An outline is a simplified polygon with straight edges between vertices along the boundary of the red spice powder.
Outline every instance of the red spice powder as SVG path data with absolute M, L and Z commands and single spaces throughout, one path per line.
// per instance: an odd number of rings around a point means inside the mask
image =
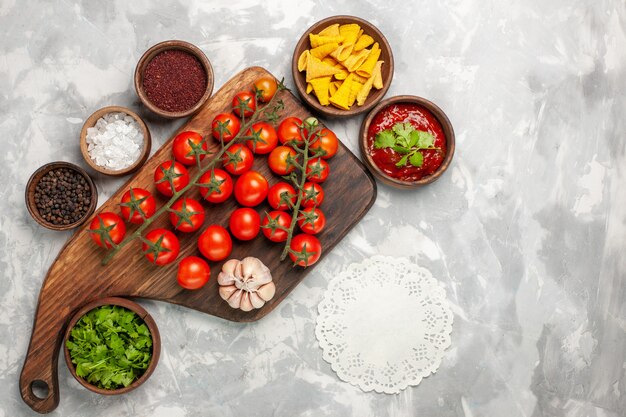
M 194 56 L 182 50 L 166 50 L 153 57 L 146 66 L 143 76 L 143 89 L 151 103 L 163 110 L 171 112 L 179 112 L 187 110 L 194 106 L 202 97 L 206 90 L 207 84 L 207 74 L 200 61 Z

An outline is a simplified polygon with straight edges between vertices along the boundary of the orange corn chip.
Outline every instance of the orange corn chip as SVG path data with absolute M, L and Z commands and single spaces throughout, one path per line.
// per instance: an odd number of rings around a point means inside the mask
M 350 87 L 350 93 L 348 102 L 348 106 L 350 107 L 355 103 L 357 96 L 359 92 L 363 86 L 363 84 L 357 81 L 353 80 Z
M 322 77 L 311 80 L 311 84 L 314 92 L 319 101 L 320 104 L 324 106 L 329 105 L 329 88 L 331 77 L 327 76 L 328 77 Z
M 322 62 L 336 67 L 341 64 L 336 61 L 335 59 L 330 56 L 327 56 L 322 59 Z
M 343 42 L 346 44 L 350 44 L 354 45 L 359 35 L 361 29 L 358 24 L 345 24 L 340 26 L 339 27 L 340 35 L 344 38 Z
M 332 81 L 329 86 L 329 93 L 331 96 L 334 95 L 337 90 L 341 84 L 341 81 Z
M 332 43 L 327 43 L 319 46 L 310 50 L 310 55 L 320 59 L 323 59 L 336 49 L 340 45 L 336 42 L 330 42 Z
M 313 87 L 311 83 L 307 83 L 306 92 L 308 95 L 313 89 Z
M 352 74 L 350 74 L 329 99 L 330 103 L 337 107 L 345 110 L 349 110 L 349 101 L 352 82 Z
M 374 76 L 372 76 L 365 82 L 359 91 L 357 95 L 356 100 L 358 105 L 361 106 L 364 104 L 368 97 L 373 85 Z
M 303 51 L 298 60 L 298 71 L 302 72 L 306 69 L 309 56 L 309 50 L 304 50 L 306 51 Z
M 375 43 L 373 47 L 368 51 L 369 53 L 367 57 L 363 63 L 356 69 L 356 73 L 361 76 L 367 78 L 371 77 L 374 68 L 379 57 L 380 57 L 381 51 L 378 43 Z
M 374 88 L 378 89 L 382 89 L 383 87 L 382 74 L 382 67 L 383 61 L 378 61 L 375 66 L 374 68 L 372 78 L 373 76 L 373 84 Z
M 336 68 L 323 62 L 316 57 L 310 56 L 307 62 L 306 75 L 306 81 L 309 82 L 313 79 L 326 76 L 330 76 L 335 74 L 340 71 Z
M 309 36 L 311 47 L 314 48 L 329 43 L 339 43 L 343 40 L 341 36 L 323 36 L 312 34 L 309 35 Z
M 359 52 L 351 54 L 343 63 L 349 72 L 353 72 L 363 64 L 369 56 L 370 51 L 366 49 Z M 357 73 L 358 75 L 358 70 Z
M 366 48 L 374 43 L 374 39 L 370 36 L 366 34 L 362 34 L 358 39 L 355 44 L 354 48 L 354 52 L 357 52 L 362 50 Z
M 339 25 L 338 23 L 329 26 L 324 29 L 317 34 L 320 36 L 325 36 L 338 37 L 340 36 Z

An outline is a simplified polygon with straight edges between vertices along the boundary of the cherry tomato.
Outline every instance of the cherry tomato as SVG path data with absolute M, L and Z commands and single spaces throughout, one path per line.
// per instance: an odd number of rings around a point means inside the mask
M 267 76 L 257 79 L 254 83 L 254 89 L 256 93 L 257 99 L 261 102 L 266 103 L 270 101 L 275 94 L 277 90 L 277 84 L 276 80 L 272 77 Z
M 256 154 L 268 154 L 277 146 L 278 140 L 276 131 L 272 125 L 266 122 L 258 122 L 252 125 L 251 130 L 246 131 L 246 136 L 258 136 L 258 139 L 246 141 L 246 145 Z
M 229 229 L 233 236 L 240 240 L 245 241 L 253 239 L 258 235 L 260 228 L 260 216 L 254 209 L 248 208 L 239 208 L 232 212 L 229 222 Z
M 240 175 L 248 171 L 253 167 L 254 157 L 251 150 L 243 144 L 237 143 L 229 148 L 224 154 L 222 158 L 223 168 L 231 174 L 234 175 Z
M 311 154 L 314 154 L 318 151 L 322 152 L 321 158 L 325 159 L 329 159 L 335 155 L 338 149 L 338 140 L 335 134 L 331 130 L 324 128 L 320 130 L 319 135 L 313 142 L 310 147 Z
M 232 250 L 232 240 L 229 233 L 224 227 L 217 225 L 210 225 L 200 236 L 198 240 L 198 248 L 202 255 L 211 261 L 220 261 L 227 258 L 230 254 Z
M 154 198 L 150 192 L 144 189 L 131 187 L 123 196 L 121 200 L 120 209 L 123 218 L 127 221 L 134 224 L 142 224 L 144 220 L 153 216 L 156 210 L 156 203 Z
M 291 142 L 298 144 L 302 144 L 304 142 L 300 128 L 303 124 L 302 120 L 296 117 L 288 117 L 281 122 L 278 129 L 278 137 L 282 145 Z
M 262 230 L 264 235 L 272 242 L 283 242 L 287 240 L 288 234 L 287 232 L 281 228 L 289 228 L 292 221 L 292 216 L 283 211 L 271 211 L 264 216 L 262 223 Z
M 291 239 L 290 246 L 290 250 L 289 255 L 292 261 L 297 265 L 305 267 L 315 264 L 320 258 L 322 251 L 321 243 L 319 241 L 316 237 L 308 234 L 298 234 Z
M 196 200 L 183 197 L 175 202 L 170 208 L 170 213 L 169 215 L 170 221 L 176 230 L 183 232 L 192 232 L 198 230 L 203 225 L 205 218 L 205 211 L 202 205 Z
M 212 203 L 220 203 L 225 201 L 232 194 L 233 188 L 233 182 L 231 176 L 226 171 L 216 168 L 212 170 L 205 172 L 198 181 L 200 188 L 200 192 L 204 199 Z
M 279 146 L 272 150 L 268 159 L 268 163 L 271 170 L 278 175 L 286 175 L 290 173 L 295 170 L 295 166 L 287 162 L 291 159 L 296 161 L 297 157 L 297 152 L 290 147 L 286 146 Z
M 99 246 L 109 248 L 120 243 L 124 239 L 126 231 L 126 227 L 121 217 L 112 212 L 102 212 L 93 219 L 90 225 L 90 235 L 94 242 Z
M 271 207 L 275 210 L 287 210 L 291 208 L 295 203 L 297 198 L 297 194 L 293 186 L 288 183 L 284 182 L 279 182 L 269 188 L 268 195 L 268 202 Z
M 302 204 L 301 202 L 303 208 L 307 208 L 321 205 L 324 199 L 324 192 L 321 186 L 316 183 L 308 182 L 304 184 L 302 193 L 303 197 Z
M 154 181 L 159 192 L 168 197 L 171 197 L 175 191 L 178 191 L 188 185 L 189 181 L 189 175 L 187 169 L 181 164 L 175 161 L 166 161 L 157 167 L 154 174 Z
M 194 256 L 189 256 L 184 258 L 179 262 L 177 276 L 177 282 L 182 287 L 189 290 L 195 290 L 204 286 L 208 281 L 210 277 L 210 268 L 206 261 L 201 258 Z
M 214 119 L 212 123 L 212 134 L 215 139 L 220 140 L 220 126 L 222 126 L 222 133 L 224 142 L 228 142 L 234 138 L 239 132 L 240 128 L 240 121 L 234 114 L 230 113 L 222 113 L 217 115 Z
M 259 205 L 266 198 L 269 187 L 268 182 L 262 174 L 256 171 L 248 171 L 239 177 L 235 183 L 234 192 L 237 202 L 243 206 L 252 207 Z
M 233 112 L 238 116 L 242 118 L 242 115 L 247 118 L 253 115 L 256 109 L 256 99 L 255 94 L 249 91 L 243 91 L 236 94 L 232 101 Z
M 173 155 L 176 160 L 182 164 L 187 165 L 191 165 L 196 164 L 196 154 L 200 160 L 203 160 L 208 150 L 208 146 L 206 141 L 204 141 L 201 135 L 192 131 L 184 131 L 177 135 L 174 140 L 172 147 Z
M 180 246 L 178 238 L 171 231 L 160 228 L 151 231 L 146 234 L 142 248 L 146 258 L 153 264 L 160 266 L 168 264 L 174 261 L 177 257 L 180 250 Z
M 326 224 L 326 218 L 322 211 L 317 208 L 310 207 L 304 209 L 300 212 L 300 216 L 298 220 L 298 224 L 300 228 L 304 233 L 311 234 L 317 234 L 321 232 L 324 228 Z
M 307 162 L 306 171 L 307 180 L 311 182 L 317 183 L 321 183 L 325 181 L 329 176 L 330 170 L 328 163 L 324 160 L 320 158 L 311 159 Z

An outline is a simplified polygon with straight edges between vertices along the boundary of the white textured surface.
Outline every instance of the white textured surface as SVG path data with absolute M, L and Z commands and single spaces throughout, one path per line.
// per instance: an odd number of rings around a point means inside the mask
M 382 0 L 320 2 L 302 1 L 115 0 L 103 2 L 0 0 L 0 133 L 3 183 L 0 193 L 0 417 L 34 415 L 20 398 L 17 385 L 40 287 L 47 269 L 70 234 L 44 230 L 29 218 L 24 205 L 24 187 L 31 172 L 48 161 L 67 160 L 84 166 L 78 145 L 81 123 L 97 108 L 118 103 L 147 116 L 155 151 L 181 124 L 154 119 L 140 106 L 132 86 L 132 72 L 142 52 L 158 41 L 179 37 L 203 48 L 215 70 L 216 88 L 245 66 L 261 65 L 290 82 L 291 52 L 304 28 L 329 15 L 349 13 L 369 19 L 385 33 L 393 48 L 397 69 L 388 95 L 417 94 L 437 102 L 452 120 L 457 136 L 457 152 L 449 170 L 437 183 L 411 193 L 380 186 L 377 201 L 366 217 L 271 314 L 256 324 L 236 324 L 163 303 L 143 302 L 159 324 L 163 339 L 163 358 L 150 380 L 139 390 L 119 398 L 104 398 L 83 390 L 59 360 L 61 403 L 53 416 L 93 416 L 361 416 L 516 417 L 520 416 L 619 417 L 626 415 L 626 259 L 624 252 L 626 229 L 626 5 L 623 0 L 441 0 L 400 3 Z M 376 254 L 405 256 L 431 270 L 444 284 L 455 315 L 454 340 L 436 375 L 394 397 L 368 393 L 340 381 L 323 358 L 314 336 L 316 308 L 331 278 L 348 264 Z M 349 148 L 358 153 L 357 135 L 361 117 L 329 124 Z M 101 203 L 125 181 L 95 175 Z
M 410 386 L 415 386 L 438 369 L 446 349 L 450 346 L 453 317 L 447 302 L 445 291 L 429 270 L 421 267 L 405 258 L 375 256 L 358 263 L 353 263 L 329 282 L 328 289 L 319 305 L 315 333 L 323 352 L 323 357 L 342 380 L 359 387 L 365 392 L 374 391 L 379 393 L 396 394 Z

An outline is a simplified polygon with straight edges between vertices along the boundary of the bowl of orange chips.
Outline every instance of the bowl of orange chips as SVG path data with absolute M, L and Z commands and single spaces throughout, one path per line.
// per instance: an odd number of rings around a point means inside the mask
M 366 112 L 380 102 L 388 90 L 392 80 L 394 63 L 390 45 L 380 30 L 366 20 L 352 16 L 333 16 L 317 22 L 306 31 L 297 43 L 292 60 L 292 74 L 299 94 L 303 101 L 318 112 L 329 117 L 343 118 Z

